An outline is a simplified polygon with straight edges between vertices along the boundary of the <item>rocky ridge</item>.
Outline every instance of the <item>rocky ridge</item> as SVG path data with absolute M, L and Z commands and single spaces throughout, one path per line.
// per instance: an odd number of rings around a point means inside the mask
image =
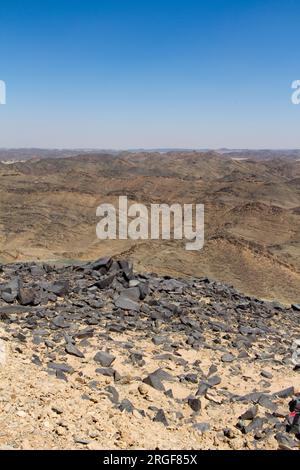
M 132 264 L 125 260 L 114 260 L 108 257 L 89 263 L 75 263 L 64 266 L 30 263 L 20 263 L 0 266 L 0 422 L 0 448 L 10 449 L 25 448 L 98 449 L 102 448 L 263 449 L 299 449 L 299 439 L 285 429 L 289 401 L 300 393 L 300 326 L 300 306 L 295 304 L 289 308 L 275 302 L 266 302 L 242 295 L 233 288 L 206 278 L 184 279 L 134 273 Z

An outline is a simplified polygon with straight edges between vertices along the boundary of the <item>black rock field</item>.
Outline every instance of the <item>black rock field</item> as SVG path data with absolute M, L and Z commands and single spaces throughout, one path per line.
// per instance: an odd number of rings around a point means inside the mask
M 286 306 L 245 296 L 231 287 L 207 278 L 182 278 L 160 277 L 154 273 L 136 274 L 130 261 L 107 258 L 92 262 L 64 265 L 29 263 L 1 265 L 0 273 L 0 425 L 7 430 L 0 437 L 0 448 L 86 448 L 91 449 L 116 448 L 271 449 L 300 449 L 300 435 L 288 426 L 289 403 L 300 395 L 300 308 L 298 304 Z

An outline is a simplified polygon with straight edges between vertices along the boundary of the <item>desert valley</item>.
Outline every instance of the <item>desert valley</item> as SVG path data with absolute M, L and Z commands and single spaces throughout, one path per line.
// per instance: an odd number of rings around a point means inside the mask
M 230 284 L 244 293 L 289 304 L 299 301 L 300 269 L 300 158 L 298 152 L 247 151 L 225 152 L 158 152 L 82 153 L 76 156 L 70 151 L 53 151 L 53 159 L 50 152 L 32 151 L 33 159 L 16 151 L 6 158 L 11 164 L 0 163 L 0 262 L 32 261 L 67 262 L 74 260 L 90 260 L 105 256 L 120 256 L 134 261 L 136 270 L 176 276 L 204 276 Z M 137 202 L 148 205 L 152 203 L 203 203 L 205 207 L 205 244 L 203 250 L 196 252 L 186 251 L 184 241 L 168 241 L 98 240 L 96 236 L 96 209 L 99 204 L 107 202 L 117 205 L 119 195 L 126 195 L 130 203 Z M 1 151 L 1 159 L 5 160 L 5 151 Z

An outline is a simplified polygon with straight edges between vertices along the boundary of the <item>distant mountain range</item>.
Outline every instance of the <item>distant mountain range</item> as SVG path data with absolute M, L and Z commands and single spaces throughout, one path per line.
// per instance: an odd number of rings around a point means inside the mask
M 213 152 L 230 158 L 239 159 L 246 159 L 265 160 L 277 158 L 281 158 L 300 159 L 300 149 L 229 149 L 225 148 L 217 149 L 197 149 L 175 148 L 166 148 L 142 149 L 142 148 L 123 150 L 113 149 L 58 149 L 28 148 L 0 148 L 0 161 L 6 161 L 6 162 L 48 158 L 66 158 L 73 157 L 78 155 L 99 154 L 118 155 L 130 152 L 131 153 L 186 153 Z

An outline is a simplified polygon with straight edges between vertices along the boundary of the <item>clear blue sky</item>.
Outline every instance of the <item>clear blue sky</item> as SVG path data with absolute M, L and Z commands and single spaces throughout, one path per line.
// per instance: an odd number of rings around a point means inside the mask
M 300 148 L 300 106 L 291 105 L 291 82 L 300 78 L 300 4 L 299 0 L 109 0 L 0 0 L 0 79 L 5 81 L 7 86 L 7 104 L 0 107 L 0 147 L 78 147 L 119 148 L 148 147 L 200 147 Z

